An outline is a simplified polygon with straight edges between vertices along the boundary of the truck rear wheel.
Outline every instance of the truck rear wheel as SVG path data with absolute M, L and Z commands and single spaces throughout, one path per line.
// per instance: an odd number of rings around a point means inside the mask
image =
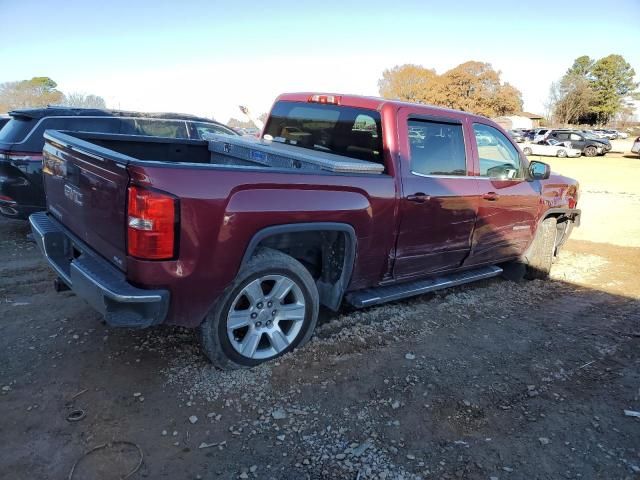
M 536 235 L 529 249 L 525 255 L 526 266 L 525 277 L 529 279 L 544 279 L 548 277 L 552 266 L 555 250 L 555 246 L 557 234 L 557 220 L 553 216 L 542 221 L 537 230 Z
M 254 366 L 282 355 L 305 343 L 310 339 L 317 322 L 319 306 L 318 292 L 313 278 L 301 263 L 284 253 L 270 249 L 262 249 L 243 266 L 232 284 L 225 290 L 199 328 L 200 341 L 205 354 L 214 365 L 223 369 L 245 368 Z

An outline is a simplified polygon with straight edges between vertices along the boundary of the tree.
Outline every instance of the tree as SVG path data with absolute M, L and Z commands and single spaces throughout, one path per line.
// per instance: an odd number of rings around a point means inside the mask
M 522 102 L 521 93 L 512 85 L 500 82 L 500 72 L 496 71 L 487 63 L 472 61 L 462 64 L 440 75 L 429 69 L 414 65 L 404 65 L 385 70 L 379 84 L 381 97 L 389 98 L 421 103 L 427 103 L 489 116 L 504 115 L 517 112 L 522 110 Z
M 569 75 L 577 75 L 585 78 L 586 79 L 590 78 L 591 73 L 593 66 L 595 62 L 588 56 L 584 55 L 575 59 L 573 64 L 568 70 L 566 74 Z
M 593 102 L 594 96 L 590 81 L 583 75 L 575 71 L 572 73 L 568 73 L 558 82 L 553 83 L 550 91 L 553 118 L 559 123 L 565 125 L 573 123 L 577 123 L 589 113 Z
M 633 97 L 634 91 L 639 85 L 634 80 L 635 72 L 622 56 L 613 54 L 595 61 L 587 56 L 578 57 L 559 82 L 554 82 L 551 89 L 550 101 L 556 120 L 562 123 L 573 123 L 606 124 L 625 108 L 625 98 L 629 96 Z
M 104 109 L 106 108 L 106 104 L 105 100 L 101 97 L 96 95 L 90 94 L 86 95 L 79 93 L 75 92 L 64 96 L 64 98 L 61 104 L 66 106 L 78 108 L 89 108 Z
M 33 107 L 43 107 L 52 104 L 57 104 L 64 98 L 63 93 L 56 89 L 57 85 L 55 81 L 48 77 L 33 77 L 32 79 L 12 82 L 7 82 L 0 84 L 0 112 L 6 112 L 13 109 Z
M 430 90 L 434 85 L 437 75 L 434 70 L 427 69 L 421 66 L 409 64 L 397 66 L 390 69 L 386 69 L 378 83 L 380 93 L 381 97 L 397 100 L 420 103 L 426 103 L 430 97 Z
M 595 114 L 598 122 L 604 124 L 608 123 L 623 107 L 622 100 L 638 87 L 638 83 L 634 82 L 635 71 L 631 66 L 622 56 L 613 54 L 600 59 L 594 63 L 591 72 L 592 79 L 591 82 L 594 95 L 594 100 L 591 111 Z

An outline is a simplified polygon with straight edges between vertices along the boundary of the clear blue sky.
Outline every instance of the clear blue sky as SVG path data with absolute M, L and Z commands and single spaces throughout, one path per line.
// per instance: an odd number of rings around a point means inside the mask
M 246 0 L 239 2 L 188 1 L 168 2 L 143 0 L 63 1 L 0 0 L 0 18 L 3 33 L 0 45 L 0 82 L 43 76 L 51 76 L 65 93 L 76 91 L 104 96 L 109 106 L 156 111 L 174 110 L 215 116 L 223 121 L 237 114 L 236 104 L 248 103 L 256 113 L 266 110 L 275 96 L 282 91 L 301 90 L 335 91 L 374 95 L 383 69 L 404 63 L 421 64 L 441 72 L 467 60 L 487 61 L 503 73 L 503 78 L 522 90 L 527 110 L 542 112 L 551 81 L 560 77 L 576 57 L 585 54 L 596 58 L 612 53 L 622 54 L 640 75 L 640 1 L 591 1 L 483 2 L 463 0 L 443 1 L 319 1 L 267 2 Z

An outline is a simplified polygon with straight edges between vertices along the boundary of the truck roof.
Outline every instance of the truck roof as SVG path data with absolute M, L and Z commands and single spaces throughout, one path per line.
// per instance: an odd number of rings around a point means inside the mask
M 419 107 L 436 113 L 442 113 L 453 114 L 457 116 L 462 115 L 475 118 L 487 119 L 487 117 L 459 110 L 452 109 L 426 104 L 421 104 L 401 101 L 372 96 L 367 96 L 347 94 L 320 92 L 296 92 L 292 93 L 285 93 L 280 95 L 275 101 L 285 101 L 308 102 L 311 96 L 317 95 L 324 96 L 333 96 L 340 97 L 340 105 L 373 110 L 381 110 L 384 105 L 393 105 L 397 108 L 404 107 Z
M 49 106 L 42 108 L 30 108 L 13 110 L 7 113 L 13 117 L 24 117 L 36 119 L 52 116 L 99 116 L 122 117 L 133 117 L 152 118 L 182 120 L 199 121 L 213 123 L 221 123 L 214 120 L 203 117 L 187 114 L 163 112 L 164 113 L 151 113 L 131 111 L 106 109 L 65 107 L 63 106 Z

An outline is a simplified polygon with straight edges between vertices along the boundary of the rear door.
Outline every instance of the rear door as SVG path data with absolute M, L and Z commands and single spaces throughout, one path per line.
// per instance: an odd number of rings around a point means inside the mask
M 74 234 L 119 268 L 125 269 L 126 247 L 125 239 L 126 225 L 126 198 L 129 179 L 126 164 L 129 158 L 68 135 L 50 131 L 45 134 L 46 141 L 43 152 L 44 180 L 47 197 L 47 207 L 51 214 Z
M 582 135 L 575 133 L 570 133 L 569 136 L 569 141 L 571 142 L 572 148 L 579 149 L 577 150 L 582 150 L 586 147 L 586 143 L 587 143 L 585 139 Z
M 394 277 L 401 279 L 419 276 L 458 267 L 470 251 L 478 201 L 476 179 L 472 176 L 471 157 L 467 152 L 463 120 L 456 117 L 435 117 L 418 115 L 409 108 L 401 108 L 398 114 L 399 147 L 401 154 L 401 171 L 402 189 L 400 203 L 401 220 L 394 266 Z
M 528 247 L 536 228 L 536 222 L 540 208 L 540 182 L 531 182 L 526 179 L 525 170 L 527 164 L 514 144 L 502 132 L 490 125 L 477 122 L 471 126 L 476 138 L 483 139 L 488 137 L 492 140 L 488 143 L 477 141 L 473 145 L 478 161 L 477 167 L 479 174 L 477 178 L 481 198 L 478 207 L 477 220 L 473 235 L 470 255 L 465 261 L 465 266 L 498 262 L 518 256 Z

